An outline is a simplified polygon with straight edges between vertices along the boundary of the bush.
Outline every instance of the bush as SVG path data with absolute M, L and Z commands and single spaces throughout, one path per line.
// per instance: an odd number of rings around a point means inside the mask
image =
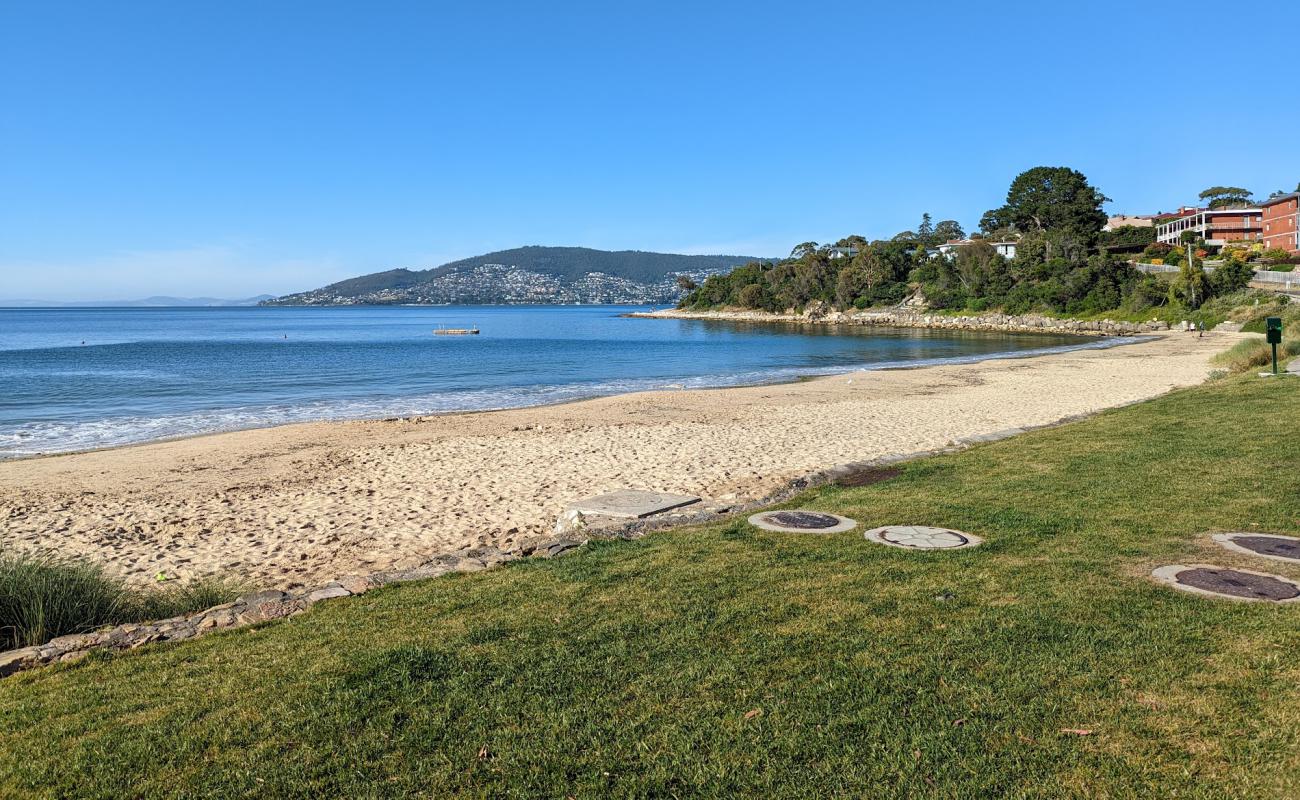
M 110 575 L 99 565 L 48 555 L 24 555 L 0 553 L 0 649 L 38 645 L 58 636 L 92 630 L 103 626 L 171 617 L 233 600 L 242 590 L 236 583 L 220 579 L 208 579 L 158 590 L 135 589 L 121 579 Z

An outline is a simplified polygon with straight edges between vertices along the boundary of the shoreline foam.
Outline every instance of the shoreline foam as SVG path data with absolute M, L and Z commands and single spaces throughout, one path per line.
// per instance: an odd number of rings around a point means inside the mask
M 20 440 L 0 446 L 0 463 L 133 447 L 214 435 L 310 423 L 372 421 L 529 409 L 669 389 L 703 390 L 764 386 L 853 373 L 975 363 L 992 360 L 1035 357 L 1048 354 L 1118 346 L 1139 341 L 1140 337 L 1080 337 L 1078 343 L 956 356 L 825 367 L 787 367 L 714 376 L 687 376 L 670 383 L 655 379 L 516 387 L 514 392 L 500 389 L 373 400 L 356 399 L 315 402 L 298 406 L 238 407 L 156 417 L 108 418 L 92 422 L 58 424 L 64 433 L 47 435 L 52 445 L 43 449 L 19 449 Z M 131 431 L 89 446 L 58 446 L 57 441 L 85 440 L 87 435 L 74 435 L 74 429 L 127 427 Z M 465 397 L 473 395 L 511 396 L 523 402 L 475 404 L 462 402 Z M 540 398 L 535 401 L 525 400 L 531 394 Z M 150 430 L 168 433 L 144 433 Z

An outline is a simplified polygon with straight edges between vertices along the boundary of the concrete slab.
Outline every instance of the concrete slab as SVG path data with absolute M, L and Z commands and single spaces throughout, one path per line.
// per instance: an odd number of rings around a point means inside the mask
M 571 504 L 569 508 L 583 513 L 623 518 L 643 518 L 699 502 L 700 498 L 695 496 L 677 495 L 637 489 L 623 489 L 601 495 L 583 499 Z

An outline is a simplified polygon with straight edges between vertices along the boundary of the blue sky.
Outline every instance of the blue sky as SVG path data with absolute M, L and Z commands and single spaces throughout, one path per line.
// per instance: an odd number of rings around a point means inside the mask
M 693 3 L 188 2 L 13 0 L 0 10 L 0 298 L 104 299 L 157 294 L 235 296 L 303 290 L 347 276 L 400 266 L 419 268 L 524 243 L 775 256 L 804 240 L 828 241 L 850 233 L 882 238 L 914 226 L 923 211 L 974 227 L 983 211 L 1000 203 L 1014 174 L 1038 164 L 1080 168 L 1112 199 L 1113 212 L 1141 213 L 1176 207 L 1212 183 L 1240 184 L 1262 194 L 1300 182 L 1300 70 L 1294 57 L 1300 36 L 1300 6 L 1271 3 L 1271 21 L 1253 17 L 1257 6 L 1183 1 L 1156 11 L 1132 2 L 1041 3 Z

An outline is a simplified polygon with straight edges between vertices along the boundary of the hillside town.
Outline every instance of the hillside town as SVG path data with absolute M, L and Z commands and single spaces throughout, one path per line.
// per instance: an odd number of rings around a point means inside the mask
M 267 301 L 264 305 L 461 305 L 465 304 L 538 305 L 613 304 L 642 305 L 677 303 L 685 286 L 691 286 L 726 270 L 722 268 L 672 272 L 653 282 L 643 282 L 602 272 L 589 272 L 571 280 L 538 271 L 505 264 L 485 263 L 458 267 L 424 282 L 405 287 L 384 288 L 360 293 L 343 291 L 328 287 Z

